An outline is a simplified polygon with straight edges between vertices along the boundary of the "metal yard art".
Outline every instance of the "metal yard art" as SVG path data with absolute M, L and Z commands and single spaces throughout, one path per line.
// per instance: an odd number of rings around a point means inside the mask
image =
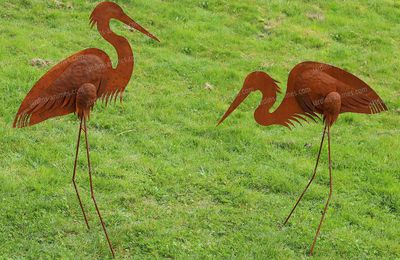
M 51 118 L 75 113 L 80 120 L 72 179 L 73 184 L 86 226 L 90 228 L 76 182 L 77 163 L 82 130 L 84 133 L 91 197 L 111 252 L 115 256 L 114 250 L 104 222 L 94 195 L 87 123 L 94 105 L 99 99 L 107 104 L 111 100 L 116 100 L 118 96 L 122 99 L 122 95 L 131 78 L 134 67 L 134 61 L 132 49 L 127 39 L 116 34 L 110 29 L 110 20 L 116 19 L 159 42 L 157 38 L 125 14 L 121 7 L 111 2 L 102 2 L 96 6 L 90 17 L 90 27 L 96 26 L 100 35 L 116 49 L 118 56 L 118 64 L 114 69 L 111 60 L 105 52 L 96 48 L 85 49 L 67 58 L 49 70 L 33 87 L 23 101 L 14 120 L 13 127 L 21 128 L 34 125 Z M 313 241 L 310 250 L 310 255 L 314 253 L 314 248 L 332 196 L 331 128 L 341 114 L 347 112 L 367 114 L 379 113 L 387 110 L 386 105 L 378 95 L 363 81 L 345 70 L 327 64 L 316 62 L 304 62 L 295 66 L 289 74 L 286 93 L 282 102 L 274 112 L 269 112 L 277 98 L 277 94 L 281 92 L 278 82 L 262 71 L 251 72 L 246 78 L 242 88 L 217 125 L 221 124 L 252 92 L 258 91 L 262 92 L 262 101 L 253 114 L 257 123 L 264 126 L 279 125 L 291 129 L 297 124 L 312 121 L 316 122 L 322 116 L 324 127 L 314 170 L 311 178 L 284 222 L 285 225 L 292 215 L 316 176 L 322 149 L 326 135 L 328 140 L 329 180 L 329 194 Z
M 76 192 L 87 228 L 89 229 L 87 217 L 75 182 L 77 161 L 81 136 L 81 132 L 84 131 L 90 186 L 91 196 L 113 257 L 114 251 L 94 195 L 90 159 L 90 152 L 87 127 L 87 120 L 96 101 L 100 99 L 107 104 L 109 100 L 116 99 L 119 94 L 122 102 L 122 95 L 131 77 L 134 66 L 133 52 L 127 39 L 116 34 L 111 30 L 109 24 L 111 19 L 116 19 L 157 41 L 158 39 L 124 13 L 121 7 L 111 2 L 102 2 L 96 6 L 90 17 L 91 27 L 96 26 L 102 37 L 116 48 L 118 56 L 118 64 L 114 70 L 109 56 L 104 51 L 94 48 L 86 49 L 71 56 L 58 64 L 48 71 L 33 87 L 23 101 L 15 118 L 13 126 L 19 128 L 33 125 L 54 117 L 75 113 L 80 121 L 72 181 Z
M 388 110 L 387 107 L 380 97 L 364 82 L 350 73 L 344 70 L 330 65 L 317 62 L 304 62 L 295 66 L 292 70 L 289 75 L 286 94 L 282 102 L 274 112 L 269 111 L 276 101 L 277 93 L 281 93 L 280 88 L 277 84 L 278 82 L 265 73 L 258 71 L 249 74 L 245 80 L 243 87 L 217 125 L 222 123 L 252 92 L 259 91 L 262 93 L 262 101 L 255 111 L 254 116 L 257 123 L 264 126 L 275 125 L 279 125 L 284 126 L 290 129 L 298 123 L 309 121 L 314 121 L 322 115 L 324 124 L 324 128 L 315 167 L 312 176 L 304 190 L 301 194 L 290 213 L 284 222 L 287 223 L 315 177 L 326 133 L 328 137 L 328 151 L 330 186 L 329 194 L 313 241 L 310 250 L 310 255 L 312 255 L 332 194 L 332 178 L 331 145 L 330 131 L 332 126 L 338 118 L 339 114 L 349 112 L 367 114 L 373 114 Z

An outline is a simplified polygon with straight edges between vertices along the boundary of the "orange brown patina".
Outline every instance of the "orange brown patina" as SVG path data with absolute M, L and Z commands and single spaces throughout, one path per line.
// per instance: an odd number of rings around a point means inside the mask
M 277 93 L 281 93 L 280 88 L 277 84 L 278 82 L 265 73 L 258 71 L 249 74 L 245 80 L 243 87 L 217 125 L 222 123 L 248 96 L 251 92 L 258 91 L 262 92 L 262 101 L 255 111 L 254 116 L 257 123 L 264 126 L 275 125 L 279 125 L 284 126 L 290 129 L 295 126 L 295 123 L 300 123 L 311 120 L 316 121 L 321 114 L 325 124 L 316 163 L 313 174 L 305 189 L 300 196 L 292 210 L 284 222 L 286 224 L 315 177 L 326 132 L 328 136 L 328 149 L 330 184 L 330 192 L 316 233 L 310 251 L 311 256 L 314 250 L 315 244 L 331 198 L 332 192 L 332 172 L 330 138 L 330 128 L 338 118 L 339 114 L 347 112 L 369 114 L 373 114 L 388 110 L 387 107 L 380 97 L 364 82 L 352 74 L 341 69 L 330 65 L 317 62 L 304 62 L 295 66 L 292 70 L 289 75 L 287 86 L 287 91 L 282 102 L 275 111 L 271 113 L 270 110 L 276 101 Z
M 105 52 L 96 48 L 92 48 L 81 51 L 71 56 L 58 64 L 47 72 L 33 87 L 23 101 L 16 115 L 13 126 L 20 127 L 30 126 L 41 122 L 47 119 L 72 113 L 76 113 L 80 121 L 73 177 L 72 179 L 86 224 L 89 229 L 87 218 L 75 182 L 77 158 L 78 154 L 81 133 L 82 129 L 85 134 L 86 147 L 90 181 L 91 195 L 111 251 L 114 257 L 114 251 L 95 199 L 92 183 L 86 122 L 95 103 L 99 98 L 106 103 L 119 95 L 122 102 L 122 95 L 131 77 L 134 66 L 133 52 L 127 39 L 116 34 L 110 29 L 110 19 L 116 19 L 157 41 L 158 39 L 126 15 L 120 6 L 111 2 L 102 2 L 96 6 L 90 17 L 91 26 L 97 26 L 98 31 L 104 39 L 114 46 L 118 55 L 118 64 L 114 70 L 111 60 Z

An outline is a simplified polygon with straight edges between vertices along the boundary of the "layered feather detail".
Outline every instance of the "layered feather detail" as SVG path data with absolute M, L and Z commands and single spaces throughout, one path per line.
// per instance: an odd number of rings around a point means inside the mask
M 14 121 L 13 126 L 19 128 L 33 125 L 50 118 L 64 115 L 76 112 L 76 95 L 82 84 L 91 83 L 98 86 L 101 78 L 111 66 L 110 58 L 102 51 L 94 48 L 84 50 L 73 55 L 58 64 L 48 71 L 32 88 L 22 102 Z

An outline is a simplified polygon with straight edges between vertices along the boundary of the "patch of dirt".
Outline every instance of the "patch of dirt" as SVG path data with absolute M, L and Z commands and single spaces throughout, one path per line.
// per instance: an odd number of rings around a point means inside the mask
M 270 68 L 276 65 L 274 64 L 276 63 L 273 63 L 275 62 L 265 61 L 261 63 L 261 66 L 265 68 Z
M 310 19 L 310 20 L 317 21 L 324 21 L 325 19 L 325 17 L 323 13 L 311 12 L 310 12 L 306 14 L 306 17 Z
M 48 66 L 52 64 L 52 62 L 50 61 L 39 58 L 35 58 L 30 61 L 30 65 L 34 67 L 43 68 Z
M 305 148 L 310 149 L 312 146 L 312 144 L 308 143 L 307 142 L 304 146 Z
M 73 6 L 71 2 L 64 3 L 64 2 L 58 0 L 54 0 L 53 2 L 56 8 L 63 9 L 73 9 Z
M 206 84 L 205 82 L 204 89 L 205 89 L 209 91 L 212 91 L 214 88 L 214 86 L 207 82 Z
M 129 32 L 133 32 L 136 30 L 132 27 L 124 24 L 123 27 L 125 29 L 131 31 Z
M 282 15 L 278 17 L 277 18 L 265 21 L 266 20 L 260 19 L 258 20 L 262 22 L 263 22 L 263 28 L 262 32 L 259 36 L 261 39 L 261 35 L 265 34 L 267 35 L 271 34 L 273 30 L 279 26 L 283 21 L 286 16 L 284 15 Z
M 282 18 L 279 18 L 275 20 L 270 20 L 265 22 L 264 25 L 263 29 L 265 33 L 271 33 L 273 29 L 277 28 L 281 23 Z

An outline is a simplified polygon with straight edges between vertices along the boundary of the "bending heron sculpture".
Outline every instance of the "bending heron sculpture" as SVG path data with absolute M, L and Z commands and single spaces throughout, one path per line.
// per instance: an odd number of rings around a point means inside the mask
M 329 166 L 330 188 L 329 194 L 313 241 L 310 250 L 310 255 L 312 255 L 332 194 L 332 178 L 331 145 L 330 131 L 332 126 L 338 118 L 339 114 L 349 112 L 367 114 L 373 114 L 388 110 L 387 107 L 380 97 L 364 82 L 355 76 L 339 68 L 330 65 L 317 62 L 304 62 L 295 66 L 292 70 L 289 75 L 286 94 L 282 102 L 274 112 L 269 111 L 276 101 L 277 93 L 281 93 L 280 88 L 277 84 L 278 82 L 265 73 L 258 71 L 249 74 L 245 80 L 243 87 L 217 125 L 222 123 L 252 92 L 259 91 L 262 93 L 262 101 L 255 111 L 254 116 L 257 123 L 264 126 L 275 125 L 280 125 L 290 129 L 295 126 L 295 123 L 300 123 L 311 120 L 314 121 L 322 115 L 324 124 L 324 128 L 315 167 L 312 176 L 303 192 L 301 194 L 290 213 L 284 222 L 287 223 L 315 177 L 326 133 L 328 137 L 328 152 Z

